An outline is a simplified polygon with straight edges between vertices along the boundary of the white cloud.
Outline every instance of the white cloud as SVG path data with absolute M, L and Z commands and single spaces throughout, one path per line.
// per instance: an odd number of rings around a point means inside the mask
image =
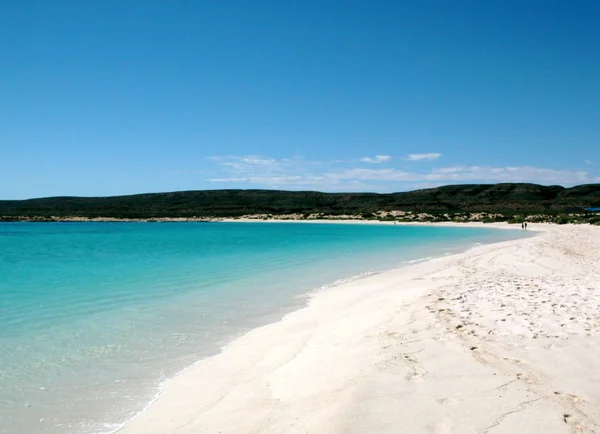
M 248 182 L 249 180 L 249 178 L 239 178 L 232 177 L 228 178 L 211 178 L 206 181 L 213 182 Z
M 207 179 L 207 181 L 216 183 L 237 182 L 244 182 L 254 184 L 258 184 L 267 185 L 274 188 L 275 184 L 289 186 L 302 186 L 315 185 L 321 183 L 325 178 L 321 176 L 308 176 L 292 175 L 288 176 L 282 175 L 284 176 L 253 176 L 245 178 L 213 178 Z
M 348 180 L 371 181 L 411 181 L 418 180 L 411 173 L 397 170 L 398 169 L 373 169 L 356 168 L 339 172 L 329 173 L 325 175 L 332 181 L 336 182 Z
M 464 169 L 463 168 L 456 166 L 458 167 L 449 167 L 445 168 L 433 169 L 432 172 L 439 173 L 457 173 L 462 171 Z
M 378 168 L 370 168 L 360 167 L 362 160 L 354 160 L 354 167 L 340 168 L 335 161 L 327 162 L 310 161 L 299 157 L 276 159 L 252 156 L 240 157 L 214 157 L 210 159 L 218 164 L 213 176 L 206 180 L 213 183 L 237 183 L 243 186 L 247 184 L 251 186 L 257 185 L 269 188 L 308 188 L 327 191 L 395 191 L 427 185 L 439 185 L 461 183 L 481 183 L 526 182 L 544 184 L 574 185 L 595 182 L 600 182 L 600 178 L 583 170 L 561 170 L 528 166 L 499 166 L 484 165 L 440 167 L 421 171 L 410 171 L 392 167 Z M 387 156 L 365 157 L 375 161 L 388 161 Z
M 519 166 L 497 167 L 487 165 L 485 166 L 473 166 L 465 167 L 461 170 L 440 177 L 438 178 L 447 181 L 475 181 L 498 182 L 527 182 L 545 184 L 574 184 L 586 182 L 590 179 L 587 172 L 578 170 L 574 171 L 532 167 L 533 166 Z M 434 170 L 430 176 L 437 175 Z
M 258 157 L 250 156 L 248 157 L 244 157 L 240 160 L 248 164 L 263 165 L 271 165 L 277 162 L 276 161 L 275 159 L 262 159 Z
M 274 159 L 251 155 L 239 157 L 234 156 L 224 157 L 212 157 L 208 159 L 217 162 L 225 176 L 217 176 L 207 179 L 208 182 L 219 183 L 235 182 L 240 183 L 258 184 L 274 188 L 278 186 L 295 186 L 314 185 L 320 183 L 323 179 L 322 175 L 312 173 L 313 168 L 320 166 L 319 162 L 308 161 L 298 157 L 278 159 Z
M 592 165 L 594 164 L 594 162 L 590 160 L 585 160 L 585 162 L 584 160 L 585 164 Z
M 391 156 L 387 155 L 377 155 L 374 157 L 365 157 L 359 160 L 362 162 L 370 163 L 375 164 L 386 162 L 391 160 Z
M 431 160 L 435 160 L 441 157 L 443 155 L 440 153 L 425 153 L 421 154 L 409 154 L 407 158 L 408 160 L 413 161 Z
M 410 172 L 393 169 L 352 169 L 328 175 L 334 179 L 340 180 L 349 179 L 359 179 L 365 181 L 401 181 L 405 182 L 422 181 L 437 181 L 450 183 L 457 182 L 528 182 L 546 184 L 573 184 L 589 182 L 590 178 L 586 171 L 568 171 L 522 166 L 497 167 L 489 166 L 467 166 L 459 167 L 437 168 L 427 172 Z

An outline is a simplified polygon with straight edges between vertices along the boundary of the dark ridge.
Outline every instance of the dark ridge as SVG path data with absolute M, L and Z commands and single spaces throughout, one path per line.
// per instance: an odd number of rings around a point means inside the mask
M 320 213 L 332 215 L 353 214 L 367 214 L 379 211 L 403 210 L 438 214 L 450 212 L 485 212 L 510 214 L 529 213 L 544 213 L 557 214 L 569 209 L 578 209 L 600 207 L 600 184 L 589 184 L 569 188 L 520 183 L 451 185 L 436 188 L 389 194 L 363 193 L 326 193 L 310 191 L 246 190 L 211 190 L 145 194 L 108 197 L 54 197 L 24 200 L 0 201 L 0 216 L 11 217 L 108 217 L 121 218 L 230 217 L 251 214 L 303 214 Z

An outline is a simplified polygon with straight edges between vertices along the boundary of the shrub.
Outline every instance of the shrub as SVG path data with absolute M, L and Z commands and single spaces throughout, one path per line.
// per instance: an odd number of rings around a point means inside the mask
M 593 217 L 589 218 L 588 222 L 591 224 L 596 225 L 600 225 L 600 216 L 596 217 Z
M 567 215 L 561 215 L 556 218 L 554 222 L 559 225 L 572 223 L 574 220 L 573 218 Z

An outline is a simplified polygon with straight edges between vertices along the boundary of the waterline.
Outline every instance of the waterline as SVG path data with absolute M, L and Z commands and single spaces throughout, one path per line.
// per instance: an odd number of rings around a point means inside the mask
M 522 233 L 487 229 L 348 225 L 232 223 L 228 224 L 76 223 L 72 224 L 3 224 L 0 228 L 0 271 L 4 277 L 0 283 L 0 399 L 1 433 L 85 433 L 113 431 L 156 398 L 161 383 L 197 361 L 218 353 L 223 346 L 251 329 L 274 321 L 307 303 L 307 295 L 334 282 L 401 266 L 407 262 L 464 250 L 479 242 L 491 242 L 519 237 Z

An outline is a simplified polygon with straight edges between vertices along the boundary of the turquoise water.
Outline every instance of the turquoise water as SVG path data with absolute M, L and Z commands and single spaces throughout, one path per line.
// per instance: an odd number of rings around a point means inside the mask
M 522 236 L 521 232 L 472 228 L 384 225 L 231 223 L 0 223 L 0 433 L 90 433 L 111 432 L 146 406 L 156 396 L 162 381 L 198 360 L 216 353 L 223 345 L 252 328 L 279 319 L 284 314 L 305 304 L 309 291 L 344 278 L 401 266 L 415 260 L 461 251 L 476 244 L 506 240 Z

